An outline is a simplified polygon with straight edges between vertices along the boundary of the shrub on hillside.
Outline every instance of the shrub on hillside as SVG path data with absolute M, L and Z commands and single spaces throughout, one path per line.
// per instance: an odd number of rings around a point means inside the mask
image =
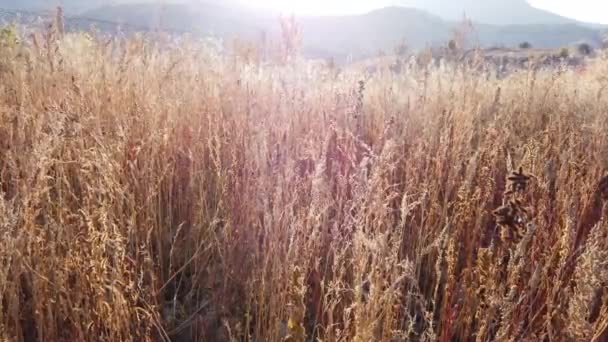
M 577 46 L 577 48 L 578 52 L 582 55 L 586 56 L 591 54 L 593 51 L 593 49 L 590 44 L 586 43 L 582 43 Z

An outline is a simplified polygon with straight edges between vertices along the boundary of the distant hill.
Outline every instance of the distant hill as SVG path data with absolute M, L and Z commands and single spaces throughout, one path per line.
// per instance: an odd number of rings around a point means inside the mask
M 541 24 L 571 24 L 576 22 L 575 20 L 563 17 L 556 14 L 533 7 L 525 0 L 448 0 L 401 0 L 401 4 L 405 6 L 410 6 L 428 11 L 446 20 L 453 21 L 461 20 L 465 14 L 470 19 L 476 22 L 495 25 L 518 25 Z
M 74 15 L 105 6 L 110 6 L 126 4 L 141 4 L 145 3 L 149 4 L 159 2 L 159 0 L 0 0 L 0 9 L 11 10 L 40 11 L 53 11 L 60 5 L 66 13 Z M 162 2 L 169 3 L 196 1 L 198 0 L 162 0 Z
M 233 38 L 238 37 L 248 39 L 258 39 L 262 32 L 278 31 L 279 25 L 279 18 L 269 14 L 234 6 L 211 4 L 200 5 L 180 3 L 159 4 L 155 3 L 146 3 L 144 4 L 126 4 L 111 6 L 105 6 L 82 13 L 83 17 L 111 22 L 123 23 L 127 29 L 131 26 L 137 28 L 147 27 L 151 29 L 160 28 L 169 31 L 189 31 L 216 36 L 222 38 Z
M 432 46 L 444 45 L 451 37 L 459 22 L 446 20 L 418 8 L 389 7 L 358 15 L 305 17 L 297 18 L 303 32 L 303 52 L 307 57 L 318 58 L 334 57 L 339 62 L 350 56 L 357 59 L 375 56 L 381 51 L 391 54 L 396 46 L 404 41 L 411 50 Z M 263 36 L 276 40 L 280 38 L 280 24 L 277 16 L 265 11 L 248 9 L 244 7 L 205 3 L 201 4 L 157 3 L 123 3 L 136 0 L 119 0 L 122 4 L 102 7 L 78 12 L 80 0 L 63 0 L 68 16 L 68 29 L 88 29 L 93 23 L 99 30 L 113 30 L 120 24 L 122 31 L 161 30 L 179 32 L 189 32 L 229 39 L 237 37 L 256 40 Z M 600 30 L 570 22 L 563 23 L 546 24 L 506 25 L 475 24 L 469 39 L 472 46 L 488 47 L 493 46 L 513 47 L 526 40 L 537 48 L 557 48 L 584 41 L 596 46 L 601 42 Z M 29 6 L 33 9 L 44 4 L 48 6 L 51 0 L 22 0 L 20 7 Z M 0 0 L 0 8 L 11 8 L 7 4 L 15 1 Z M 499 4 L 507 0 L 485 0 Z M 104 0 L 92 0 L 85 3 L 89 5 Z M 472 0 L 453 0 L 467 3 Z
M 333 17 L 307 17 L 298 19 L 302 26 L 305 52 L 310 48 L 327 56 L 333 56 L 340 59 L 351 53 L 356 57 L 366 57 L 376 55 L 380 50 L 391 54 L 396 46 L 403 42 L 413 49 L 417 49 L 427 46 L 442 44 L 449 40 L 451 25 L 439 18 L 417 9 L 394 7 L 390 7 L 361 15 Z
M 98 0 L 0 0 L 0 8 L 12 10 L 19 9 L 17 10 L 38 11 L 53 11 L 57 6 L 61 6 L 68 12 L 77 13 L 99 7 L 108 1 Z
M 458 21 L 462 19 L 464 14 L 475 22 L 494 25 L 560 24 L 568 24 L 577 23 L 576 21 L 544 10 L 538 9 L 530 5 L 527 0 L 394 0 L 393 4 L 400 6 L 421 9 L 448 21 Z M 198 4 L 205 3 L 205 7 L 214 4 L 228 4 L 245 6 L 251 2 L 246 0 L 107 0 L 0 0 L 0 8 L 9 9 L 36 10 L 50 10 L 60 5 L 65 8 L 66 12 L 79 13 L 101 7 L 128 4 L 156 4 L 160 3 L 167 4 Z M 591 23 L 578 23 L 588 25 L 594 25 Z
M 442 44 L 449 40 L 457 22 L 447 21 L 420 9 L 400 7 L 387 7 L 363 15 L 307 17 L 297 18 L 303 29 L 304 52 L 312 57 L 325 57 L 332 56 L 341 59 L 352 53 L 355 57 L 373 56 L 382 50 L 390 53 L 394 47 L 403 42 L 413 49 Z M 196 5 L 172 4 L 161 6 L 154 4 L 132 4 L 126 5 L 108 6 L 86 12 L 85 17 L 129 23 L 133 25 L 153 27 L 160 25 L 166 29 L 191 30 L 224 38 L 238 37 L 259 38 L 263 32 L 271 36 L 279 34 L 279 19 L 268 13 L 223 5 Z M 524 41 L 530 42 L 533 46 L 541 48 L 555 48 L 581 41 L 586 41 L 594 45 L 599 44 L 600 34 L 598 30 L 582 26 L 566 21 L 566 23 L 522 25 L 500 25 L 477 24 L 470 38 L 472 44 L 484 46 L 515 46 Z M 507 0 L 489 0 L 502 3 Z
M 517 46 L 522 42 L 529 42 L 533 47 L 540 48 L 558 48 L 578 43 L 585 42 L 594 47 L 600 46 L 602 39 L 602 35 L 600 30 L 586 27 L 575 24 L 557 24 L 553 25 L 543 24 L 538 24 L 534 25 L 514 25 L 504 26 L 480 25 L 476 32 L 481 46 L 501 46 L 512 47 Z

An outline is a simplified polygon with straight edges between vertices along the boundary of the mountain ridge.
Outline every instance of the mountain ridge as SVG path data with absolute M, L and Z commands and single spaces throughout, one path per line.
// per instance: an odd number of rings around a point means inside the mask
M 586 23 L 562 16 L 533 6 L 526 0 L 394 0 L 384 7 L 398 6 L 420 9 L 426 11 L 447 21 L 460 21 L 465 14 L 471 20 L 480 24 L 499 25 L 555 24 L 577 23 L 583 25 L 596 25 L 596 23 Z M 63 6 L 70 14 L 78 14 L 86 11 L 90 11 L 100 7 L 128 4 L 158 4 L 158 0 L 18 0 L 0 0 L 0 8 L 9 9 L 36 10 L 51 10 L 57 6 Z M 207 6 L 214 4 L 224 6 L 229 5 L 253 8 L 249 0 L 224 0 L 220 2 L 212 0 L 163 0 L 162 3 L 167 5 L 178 4 L 201 4 Z
M 499 25 L 517 25 L 540 24 L 559 24 L 580 23 L 573 19 L 567 18 L 551 12 L 537 8 L 533 6 L 525 0 L 454 0 L 450 1 L 440 0 L 411 0 L 409 1 L 400 1 L 401 4 L 423 9 L 440 17 L 445 20 L 453 21 L 462 19 L 464 15 L 471 20 L 482 24 Z
M 405 41 L 411 49 L 444 44 L 453 36 L 453 32 L 461 23 L 447 21 L 424 10 L 400 6 L 389 6 L 363 14 L 335 16 L 310 16 L 296 17 L 303 30 L 304 51 L 326 51 L 317 57 L 337 57 L 341 59 L 350 54 L 362 57 L 377 54 L 379 50 L 388 51 Z M 227 39 L 236 37 L 257 39 L 262 32 L 279 35 L 279 27 L 278 18 L 264 12 L 251 12 L 246 9 L 220 5 L 202 5 L 192 6 L 181 4 L 163 6 L 165 12 L 157 22 L 164 22 L 166 28 L 176 26 L 184 30 L 184 24 L 192 25 L 193 31 L 211 34 Z M 505 25 L 474 24 L 470 39 L 473 45 L 488 46 L 516 46 L 525 40 L 538 48 L 555 48 L 583 41 L 597 46 L 600 41 L 600 31 L 574 23 L 559 24 Z M 139 25 L 146 25 L 152 16 L 154 5 L 140 5 L 112 6 L 84 13 L 88 17 L 106 20 L 122 20 Z
M 358 59 L 374 56 L 383 51 L 390 54 L 397 46 L 406 43 L 411 50 L 432 46 L 444 46 L 453 36 L 453 32 L 461 25 L 457 20 L 449 21 L 422 9 L 395 5 L 377 9 L 364 14 L 333 16 L 310 16 L 296 17 L 303 31 L 303 52 L 308 58 L 334 58 L 338 61 L 351 57 Z M 92 19 L 103 23 L 102 29 L 114 30 L 116 26 L 133 30 L 153 30 L 158 29 L 177 32 L 191 32 L 218 37 L 227 40 L 234 38 L 256 40 L 263 36 L 280 40 L 280 26 L 278 17 L 271 12 L 249 9 L 229 4 L 207 3 L 170 3 L 163 5 L 152 3 L 127 3 L 103 6 L 72 16 L 73 29 L 88 29 L 90 25 L 87 20 Z M 557 48 L 584 41 L 596 46 L 601 43 L 601 31 L 580 25 L 573 21 L 555 24 L 536 24 L 498 25 L 474 23 L 472 31 L 469 36 L 471 45 L 484 47 L 499 46 L 514 47 L 525 41 L 539 48 Z M 71 3 L 77 7 L 77 0 L 65 0 L 63 4 Z M 45 0 L 30 0 L 30 3 L 41 2 Z M 73 14 L 76 7 L 69 7 Z M 0 7 L 6 0 L 0 0 Z

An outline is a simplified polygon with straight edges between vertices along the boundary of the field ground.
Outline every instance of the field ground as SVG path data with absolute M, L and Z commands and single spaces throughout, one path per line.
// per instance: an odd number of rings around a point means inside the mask
M 608 199 L 608 58 L 597 56 L 582 74 L 569 69 L 527 69 L 500 79 L 451 63 L 440 67 L 411 65 L 401 73 L 380 72 L 368 77 L 353 71 L 340 72 L 296 59 L 270 65 L 221 56 L 197 41 L 165 42 L 165 49 L 138 37 L 104 40 L 88 35 L 50 31 L 18 44 L 3 36 L 0 57 L 0 341 L 158 341 L 606 341 L 608 334 L 608 231 L 605 203 Z

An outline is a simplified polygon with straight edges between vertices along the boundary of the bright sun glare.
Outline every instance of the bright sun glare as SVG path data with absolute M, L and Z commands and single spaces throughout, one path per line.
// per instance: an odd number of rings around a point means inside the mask
M 371 10 L 378 5 L 379 2 L 367 0 L 263 0 L 264 6 L 285 13 L 293 13 L 303 15 L 335 15 L 360 13 Z

